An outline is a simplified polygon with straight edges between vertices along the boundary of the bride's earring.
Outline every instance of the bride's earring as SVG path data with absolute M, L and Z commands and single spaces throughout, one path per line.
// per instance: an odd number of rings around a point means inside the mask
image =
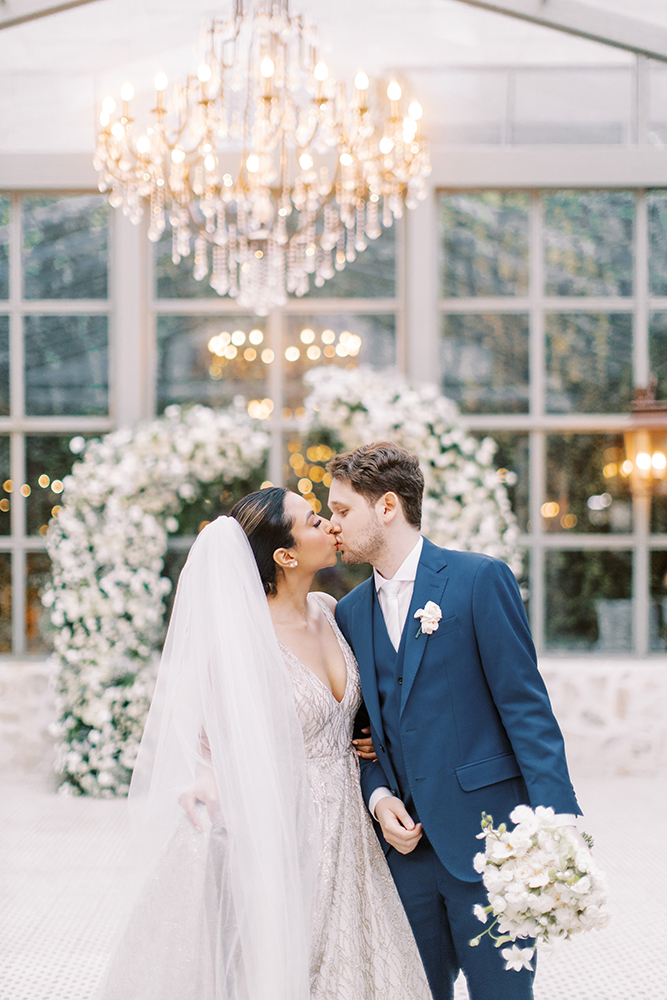
M 291 567 L 296 567 L 298 566 L 298 562 L 295 558 L 290 564 Z

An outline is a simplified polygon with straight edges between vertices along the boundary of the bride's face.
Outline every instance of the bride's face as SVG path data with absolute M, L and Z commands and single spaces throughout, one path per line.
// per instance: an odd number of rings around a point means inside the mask
M 329 521 L 313 511 L 311 505 L 300 495 L 288 491 L 284 502 L 286 515 L 292 522 L 292 535 L 295 540 L 295 546 L 290 550 L 298 561 L 299 569 L 306 572 L 313 572 L 336 564 L 337 540 Z

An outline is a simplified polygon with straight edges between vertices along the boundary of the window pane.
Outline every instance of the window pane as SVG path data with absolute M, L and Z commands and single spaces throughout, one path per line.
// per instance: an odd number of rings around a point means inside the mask
M 457 402 L 464 413 L 527 413 L 529 408 L 529 325 L 527 316 L 511 314 L 499 315 L 490 314 L 470 315 L 443 315 L 440 354 L 443 393 Z
M 655 191 L 647 194 L 648 225 L 649 229 L 649 282 L 650 294 L 662 296 L 667 295 L 667 191 Z
M 300 417 L 304 398 L 308 391 L 302 378 L 310 369 L 327 364 L 352 369 L 360 364 L 379 369 L 394 367 L 396 363 L 395 315 L 375 315 L 337 314 L 335 315 L 287 316 L 284 346 L 284 401 L 283 418 Z
M 667 313 L 663 312 L 652 313 L 650 318 L 649 333 L 650 371 L 658 377 L 657 398 L 662 399 L 667 398 Z
M 25 368 L 25 412 L 30 415 L 106 415 L 108 411 L 108 320 L 106 316 L 25 316 L 24 321 Z
M 24 296 L 28 299 L 103 299 L 107 297 L 108 231 L 109 206 L 104 196 L 86 195 L 71 197 L 27 197 L 23 199 L 23 246 Z
M 650 610 L 650 647 L 653 652 L 667 649 L 667 551 L 656 551 L 651 553 L 650 578 L 651 605 Z
M 9 220 L 10 202 L 8 198 L 0 196 L 0 299 L 8 299 L 9 295 Z
M 167 225 L 161 239 L 153 245 L 153 255 L 156 298 L 214 299 L 219 297 L 217 292 L 210 285 L 210 272 L 200 281 L 195 280 L 193 273 L 193 253 L 179 261 L 179 265 L 172 262 L 172 228 Z M 209 247 L 209 265 L 211 251 Z
M 542 506 L 542 529 L 550 532 L 623 533 L 632 531 L 632 501 L 628 478 L 621 476 L 620 469 L 625 457 L 623 436 L 619 434 L 552 434 L 547 436 L 546 494 Z
M 32 654 L 45 653 L 50 651 L 52 647 L 50 636 L 52 628 L 48 611 L 42 606 L 40 598 L 51 577 L 51 562 L 46 552 L 29 552 L 26 559 L 27 584 L 26 617 L 26 647 L 28 652 Z
M 547 369 L 546 408 L 548 413 L 594 412 L 621 412 L 629 410 L 633 392 L 632 381 L 632 316 L 628 314 L 578 314 L 546 314 L 546 363 Z
M 12 648 L 12 596 L 11 573 L 11 555 L 7 553 L 0 553 L 0 653 L 10 653 Z
M 549 648 L 609 652 L 626 652 L 632 650 L 633 636 L 632 624 L 633 614 L 632 589 L 632 553 L 627 551 L 546 551 L 546 641 Z
M 268 362 L 261 359 L 268 357 L 264 331 L 264 322 L 237 315 L 220 317 L 206 316 L 159 316 L 157 324 L 158 365 L 157 370 L 157 398 L 158 412 L 175 403 L 186 405 L 196 403 L 217 407 L 228 404 L 238 395 L 246 399 L 264 399 L 267 395 Z M 215 349 L 228 355 L 221 357 L 215 354 Z M 220 338 L 208 347 L 214 337 Z M 238 341 L 238 345 L 231 343 L 231 339 Z
M 633 238 L 635 203 L 634 195 L 627 192 L 587 192 L 563 191 L 544 196 L 544 230 L 546 294 L 565 296 L 591 295 L 598 296 L 632 296 Z
M 13 490 L 13 484 L 10 478 L 10 440 L 9 436 L 2 436 L 0 439 L 0 535 L 10 535 L 10 520 L 11 494 Z
M 8 415 L 10 411 L 10 368 L 9 345 L 9 317 L 5 315 L 0 315 L 0 416 Z
M 343 297 L 352 298 L 393 298 L 396 294 L 396 256 L 397 222 L 389 228 L 384 230 L 376 240 L 367 239 L 367 246 L 365 250 L 357 254 L 355 260 L 347 263 L 342 271 L 338 271 L 320 287 L 315 286 L 314 276 L 310 276 L 310 288 L 305 298 Z
M 45 535 L 49 519 L 57 514 L 62 501 L 62 480 L 70 473 L 72 466 L 78 459 L 79 446 L 83 436 L 70 434 L 61 436 L 43 435 L 31 435 L 26 437 L 26 482 L 31 491 L 26 501 L 26 523 L 27 533 L 31 535 Z M 71 448 L 77 448 L 76 454 Z
M 488 436 L 495 441 L 497 446 L 493 462 L 499 481 L 505 485 L 513 512 L 517 519 L 521 531 L 529 531 L 529 437 L 527 433 L 518 433 L 489 431 L 487 435 L 478 431 L 474 435 L 480 442 Z
M 448 297 L 497 296 L 501 295 L 524 296 L 528 294 L 529 194 L 490 192 L 442 194 L 439 200 L 440 245 L 442 249 L 441 278 L 441 296 Z

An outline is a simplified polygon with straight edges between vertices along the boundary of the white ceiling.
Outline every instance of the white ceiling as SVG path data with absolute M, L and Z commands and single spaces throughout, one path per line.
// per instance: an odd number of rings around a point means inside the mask
M 229 1 L 214 5 L 208 0 L 101 0 L 0 32 L 0 151 L 91 151 L 100 101 L 108 92 L 117 95 L 122 82 L 131 80 L 146 103 L 158 68 L 177 78 L 195 67 L 200 30 L 212 16 L 228 10 Z M 453 67 L 530 66 L 629 66 L 633 57 L 622 51 L 447 0 L 292 0 L 292 8 L 310 14 L 318 25 L 327 61 L 339 80 L 351 78 L 359 67 L 376 76 L 398 71 L 419 89 L 419 78 Z M 587 0 L 592 5 L 667 26 L 667 0 Z

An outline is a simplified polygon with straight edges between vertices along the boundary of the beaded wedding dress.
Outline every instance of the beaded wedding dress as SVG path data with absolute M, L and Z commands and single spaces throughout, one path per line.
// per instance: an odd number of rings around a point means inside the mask
M 347 686 L 340 704 L 329 690 L 287 647 L 280 646 L 292 680 L 297 711 L 304 733 L 308 781 L 315 805 L 320 837 L 317 894 L 311 956 L 311 1000 L 430 1000 L 431 996 L 415 941 L 362 797 L 359 782 L 359 764 L 351 745 L 353 722 L 362 698 L 356 661 L 329 608 L 317 598 L 328 619 L 342 649 L 347 665 Z
M 149 866 L 123 928 L 96 1000 L 432 1000 L 417 947 L 361 794 L 358 761 L 351 745 L 353 722 L 362 698 L 356 661 L 327 606 L 317 598 L 339 642 L 348 668 L 346 688 L 341 703 L 313 673 L 276 639 L 261 582 L 244 533 L 234 520 L 221 517 L 200 532 L 180 579 L 156 689 L 133 778 L 131 805 L 141 812 Z M 204 805 L 197 806 L 202 830 L 196 830 L 178 803 L 178 794 L 192 786 L 204 766 L 214 777 L 220 800 L 211 820 Z

